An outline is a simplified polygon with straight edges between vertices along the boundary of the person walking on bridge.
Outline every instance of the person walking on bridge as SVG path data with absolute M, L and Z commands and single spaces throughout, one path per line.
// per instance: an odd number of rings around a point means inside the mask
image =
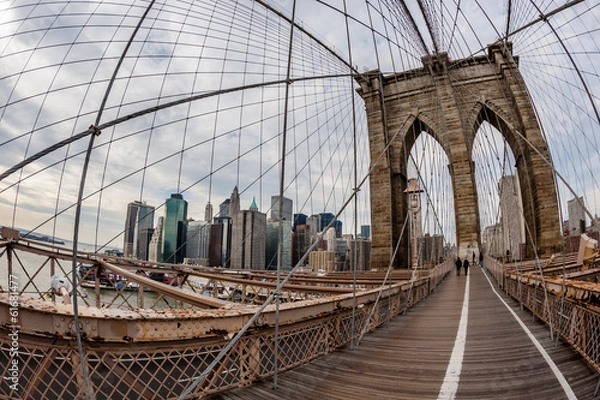
M 462 262 L 460 258 L 460 257 L 457 256 L 457 258 L 455 264 L 457 268 L 457 276 L 461 275 L 460 274 L 460 271 L 462 266 Z
M 468 273 L 469 264 L 468 257 L 465 257 L 462 267 L 463 267 L 465 275 L 469 274 Z

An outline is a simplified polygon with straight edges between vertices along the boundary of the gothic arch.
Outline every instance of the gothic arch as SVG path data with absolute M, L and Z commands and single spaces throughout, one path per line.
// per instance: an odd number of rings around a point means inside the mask
M 515 166 L 521 189 L 520 195 L 523 208 L 523 216 L 527 233 L 525 239 L 526 252 L 531 258 L 538 251 L 549 253 L 559 250 L 557 246 L 545 250 L 544 246 L 535 246 L 540 241 L 548 241 L 544 238 L 559 221 L 543 210 L 550 208 L 557 208 L 556 191 L 551 168 L 541 157 L 549 159 L 546 142 L 537 126 L 533 129 L 520 131 L 512 124 L 508 122 L 512 119 L 509 117 L 490 101 L 478 102 L 474 108 L 473 129 L 473 139 L 484 120 L 498 130 L 507 143 L 514 155 L 516 162 Z M 534 112 L 530 104 L 524 109 L 518 110 L 522 114 Z M 529 143 L 542 143 L 541 147 L 534 150 Z
M 549 153 L 525 85 L 512 56 L 510 43 L 489 45 L 489 55 L 451 62 L 444 52 L 423 58 L 423 68 L 386 77 L 375 71 L 356 77 L 361 86 L 358 92 L 364 98 L 368 121 L 371 161 L 377 160 L 371 174 L 372 264 L 374 268 L 388 266 L 394 247 L 401 235 L 403 221 L 407 212 L 405 190 L 407 184 L 406 161 L 416 138 L 424 131 L 432 135 L 440 144 L 448 157 L 453 188 L 458 254 L 463 256 L 480 247 L 480 227 L 477 194 L 472 157 L 473 142 L 480 125 L 485 121 L 496 127 L 507 140 L 517 160 L 517 170 L 522 183 L 521 192 L 528 229 L 527 256 L 556 252 L 560 245 L 560 222 L 558 218 L 558 206 L 552 168 L 548 165 Z M 401 253 L 394 266 L 407 266 L 408 255 Z

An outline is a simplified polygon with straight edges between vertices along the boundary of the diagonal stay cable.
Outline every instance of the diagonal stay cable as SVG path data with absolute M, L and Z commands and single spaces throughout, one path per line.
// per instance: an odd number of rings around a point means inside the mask
M 405 218 L 401 232 L 399 236 L 387 269 L 386 274 L 382 283 L 379 289 L 378 295 L 371 309 L 369 316 L 366 320 L 360 335 L 356 341 L 355 346 L 359 345 L 367 330 L 369 326 L 369 323 L 373 317 L 378 304 L 381 298 L 387 282 L 390 276 L 393 269 L 394 262 L 402 240 L 410 213 L 407 213 Z M 411 289 L 412 285 L 413 278 L 411 278 Z M 408 305 L 409 298 L 407 298 L 407 309 Z M 409 296 L 410 298 L 410 291 Z
M 315 249 L 324 236 L 326 232 L 334 223 L 345 210 L 369 178 L 374 170 L 386 155 L 394 140 L 399 135 L 406 123 L 410 119 L 410 115 L 402 123 L 392 138 L 378 156 L 351 195 L 343 204 L 340 209 L 329 223 L 317 237 L 316 241 L 311 245 L 293 268 L 289 272 L 286 276 L 276 287 L 263 304 L 248 321 L 198 377 L 194 378 L 189 387 L 180 395 L 179 400 L 183 400 L 194 391 L 196 387 L 200 384 L 241 338 L 245 333 L 255 322 L 266 308 L 275 298 L 275 297 L 287 283 L 298 269 L 303 265 L 310 252 Z
M 142 116 L 158 111 L 184 104 L 228 93 L 236 92 L 242 90 L 278 85 L 288 83 L 286 78 L 277 80 L 233 87 L 196 95 L 150 107 L 101 124 L 96 126 L 92 125 L 86 130 L 56 143 L 18 163 L 0 174 L 0 181 L 1 181 L 33 162 L 69 144 L 89 136 L 105 129 Z M 294 82 L 353 76 L 348 73 L 330 75 L 295 78 L 290 79 L 289 82 Z

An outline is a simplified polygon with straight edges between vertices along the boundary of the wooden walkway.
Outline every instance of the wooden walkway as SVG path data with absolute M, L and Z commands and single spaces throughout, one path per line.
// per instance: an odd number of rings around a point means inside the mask
M 210 399 L 250 400 L 257 399 L 314 399 L 318 400 L 341 399 L 431 399 L 454 398 L 447 394 L 439 396 L 455 343 L 465 296 L 466 276 L 457 276 L 452 273 L 434 294 L 385 326 L 365 336 L 360 345 L 352 350 L 348 348 L 326 355 L 308 364 L 278 375 L 278 388 L 273 390 L 273 379 L 267 379 L 248 387 L 235 389 L 210 396 Z M 500 292 L 498 297 L 480 267 L 469 268 L 468 318 L 462 365 L 451 369 L 460 373 L 455 399 L 599 399 L 593 396 L 599 381 L 599 375 L 577 353 L 565 344 L 551 341 L 548 327 L 534 319 L 529 312 L 520 310 L 518 304 Z M 501 299 L 505 301 L 542 345 L 564 377 L 567 389 L 565 390 L 539 351 Z

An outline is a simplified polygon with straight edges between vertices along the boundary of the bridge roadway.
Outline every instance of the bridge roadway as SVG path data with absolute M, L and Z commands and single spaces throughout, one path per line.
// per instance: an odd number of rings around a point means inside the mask
M 297 399 L 509 399 L 599 399 L 600 394 L 593 394 L 598 390 L 599 376 L 578 353 L 566 344 L 551 340 L 549 330 L 543 323 L 533 319 L 531 313 L 521 310 L 517 302 L 498 291 L 495 282 L 478 267 L 469 269 L 467 290 L 467 276 L 451 274 L 435 293 L 385 326 L 365 336 L 359 346 L 340 350 L 322 357 L 296 369 L 279 373 L 277 389 L 273 389 L 273 378 L 266 379 L 247 387 L 234 389 L 209 396 L 210 400 Z M 555 366 L 551 367 L 515 317 L 521 321 L 548 354 Z M 458 379 L 455 396 L 452 398 L 452 374 L 447 374 L 447 369 L 452 370 Z M 467 311 L 466 330 L 458 328 Z M 461 346 L 456 342 L 464 344 L 464 356 L 459 358 Z M 467 341 L 460 341 L 462 331 Z M 466 294 L 469 302 L 463 303 Z

